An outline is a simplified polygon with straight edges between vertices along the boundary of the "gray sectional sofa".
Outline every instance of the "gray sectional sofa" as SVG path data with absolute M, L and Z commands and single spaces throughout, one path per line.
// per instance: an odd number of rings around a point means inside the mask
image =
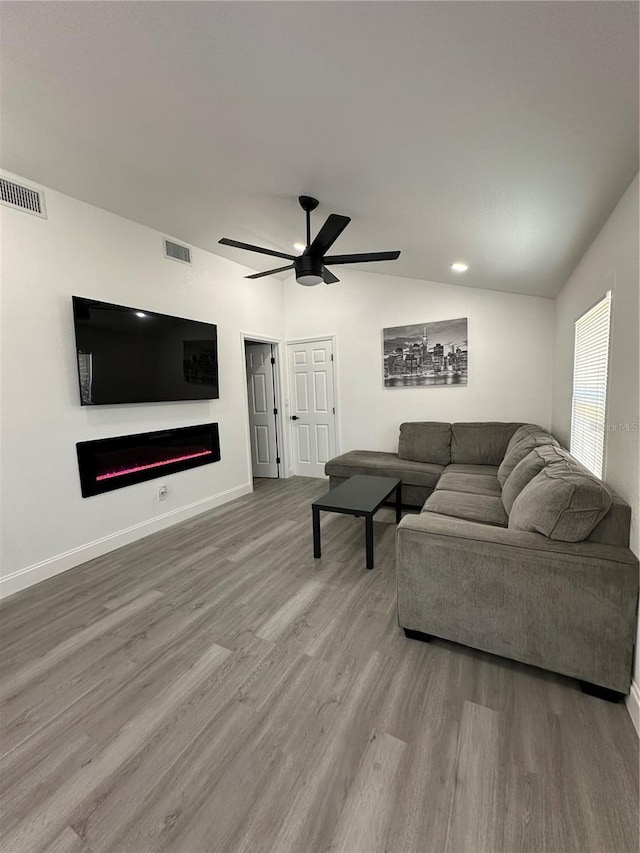
M 550 433 L 537 425 L 517 423 L 453 423 L 425 422 L 401 424 L 398 452 L 352 451 L 329 461 L 325 468 L 333 488 L 353 474 L 377 474 L 402 478 L 403 504 L 419 507 L 421 513 L 404 516 L 397 530 L 398 619 L 407 636 L 419 639 L 439 637 L 579 679 L 584 690 L 615 700 L 629 691 L 638 601 L 638 558 L 628 549 L 631 507 L 583 467 Z

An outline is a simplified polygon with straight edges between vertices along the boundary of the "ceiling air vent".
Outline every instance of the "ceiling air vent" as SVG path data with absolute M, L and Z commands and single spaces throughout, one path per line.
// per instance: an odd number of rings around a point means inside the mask
M 46 219 L 46 213 L 44 203 L 44 197 L 42 193 L 4 178 L 0 178 L 0 201 L 8 206 L 24 211 Z
M 165 256 L 167 257 L 184 263 L 191 264 L 191 256 L 189 248 L 180 244 L 178 244 L 167 239 L 164 240 L 165 252 Z

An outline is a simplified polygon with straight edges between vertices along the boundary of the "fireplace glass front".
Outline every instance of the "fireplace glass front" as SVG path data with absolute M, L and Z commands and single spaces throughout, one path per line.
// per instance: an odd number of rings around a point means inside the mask
M 217 422 L 199 425 L 91 441 L 80 442 L 76 444 L 79 466 L 82 496 L 87 497 L 192 468 L 220 461 L 219 431 Z

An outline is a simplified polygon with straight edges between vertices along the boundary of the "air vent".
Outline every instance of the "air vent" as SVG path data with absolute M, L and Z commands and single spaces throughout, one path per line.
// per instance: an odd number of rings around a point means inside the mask
M 24 211 L 46 219 L 46 214 L 43 194 L 35 190 L 0 177 L 0 201 L 8 206 Z
M 164 240 L 166 258 L 167 257 L 184 263 L 191 264 L 191 256 L 189 248 L 180 244 L 178 244 L 167 239 Z

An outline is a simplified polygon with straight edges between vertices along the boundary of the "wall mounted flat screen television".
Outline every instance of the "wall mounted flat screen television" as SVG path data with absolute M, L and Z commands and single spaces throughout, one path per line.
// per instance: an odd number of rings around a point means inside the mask
M 81 405 L 92 405 L 214 399 L 219 397 L 218 376 L 217 325 L 74 296 L 73 307 Z

